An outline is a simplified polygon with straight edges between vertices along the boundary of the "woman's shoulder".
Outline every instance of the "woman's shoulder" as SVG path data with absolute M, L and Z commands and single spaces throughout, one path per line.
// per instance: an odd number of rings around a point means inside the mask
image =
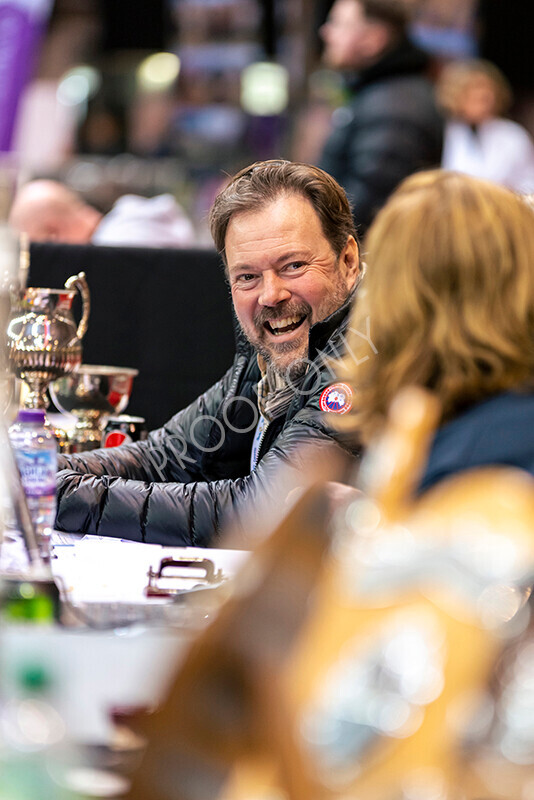
M 514 413 L 518 410 L 531 410 L 534 414 L 534 388 L 524 389 L 518 390 L 508 390 L 492 396 L 483 400 L 467 409 L 454 418 L 460 420 L 474 418 L 499 415 L 499 417 L 504 413 Z
M 487 399 L 467 409 L 445 424 L 438 430 L 433 441 L 424 478 L 421 485 L 424 489 L 450 475 L 468 468 L 499 464 L 519 467 L 534 473 L 534 391 L 507 391 Z

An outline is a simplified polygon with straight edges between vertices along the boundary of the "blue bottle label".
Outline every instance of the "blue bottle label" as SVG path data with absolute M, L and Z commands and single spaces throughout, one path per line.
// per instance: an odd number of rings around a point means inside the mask
M 30 497 L 35 497 L 54 494 L 56 490 L 56 477 L 57 459 L 55 451 L 33 451 L 19 450 L 15 453 L 21 476 L 22 484 L 26 495 Z

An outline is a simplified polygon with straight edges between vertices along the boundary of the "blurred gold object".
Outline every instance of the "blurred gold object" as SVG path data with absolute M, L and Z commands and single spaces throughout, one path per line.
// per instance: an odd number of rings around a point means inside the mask
M 436 400 L 423 391 L 412 390 L 398 398 L 383 439 L 368 453 L 361 480 L 366 492 L 337 510 L 331 535 L 327 484 L 319 483 L 305 493 L 266 542 L 262 543 L 237 579 L 235 591 L 208 629 L 201 632 L 180 666 L 165 705 L 141 726 L 149 742 L 142 767 L 126 800 L 203 800 L 207 798 L 315 800 L 326 798 L 378 800 L 469 800 L 504 797 L 500 788 L 512 780 L 514 798 L 526 798 L 526 764 L 514 762 L 502 743 L 522 741 L 507 750 L 534 759 L 534 725 L 526 745 L 509 719 L 504 733 L 497 720 L 500 707 L 511 716 L 510 679 L 496 674 L 495 667 L 503 648 L 516 650 L 529 634 L 529 589 L 534 573 L 534 479 L 517 469 L 485 468 L 454 476 L 417 498 L 416 493 L 438 412 Z
M 466 760 L 462 739 L 468 738 L 473 721 L 483 713 L 495 662 L 506 639 L 521 634 L 528 615 L 526 586 L 531 578 L 534 519 L 534 482 L 522 473 L 494 469 L 445 482 L 416 503 L 410 515 L 366 533 L 367 541 L 339 543 L 337 556 L 329 565 L 318 588 L 318 611 L 304 631 L 288 676 L 296 706 L 305 709 L 301 729 L 305 731 L 322 778 L 336 794 L 382 800 L 398 797 L 407 786 L 430 780 L 421 797 L 463 798 Z M 475 702 L 472 714 L 462 719 L 461 709 Z M 499 574 L 499 559 L 502 567 L 509 561 L 510 570 Z M 330 737 L 328 747 L 319 745 Z

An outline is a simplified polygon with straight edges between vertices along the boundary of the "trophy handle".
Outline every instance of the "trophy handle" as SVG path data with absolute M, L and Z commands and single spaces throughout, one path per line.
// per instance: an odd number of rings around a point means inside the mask
M 77 334 L 78 339 L 82 339 L 87 329 L 88 321 L 90 310 L 90 293 L 84 271 L 70 277 L 65 281 L 65 288 L 69 289 L 76 288 L 80 292 L 82 300 L 82 317 L 77 329 Z

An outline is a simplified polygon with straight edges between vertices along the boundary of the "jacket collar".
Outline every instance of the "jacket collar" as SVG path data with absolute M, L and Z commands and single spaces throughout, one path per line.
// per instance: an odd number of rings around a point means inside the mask
M 347 76 L 347 85 L 352 92 L 363 86 L 388 77 L 406 74 L 423 73 L 428 69 L 430 62 L 430 57 L 413 44 L 408 38 L 404 37 L 398 44 L 384 53 L 375 63 L 360 71 Z
M 339 308 L 326 318 L 314 324 L 310 329 L 309 342 L 309 356 L 324 347 L 335 332 L 339 330 L 344 330 L 345 325 L 348 321 L 349 314 L 357 291 L 357 287 L 352 290 L 346 301 Z

